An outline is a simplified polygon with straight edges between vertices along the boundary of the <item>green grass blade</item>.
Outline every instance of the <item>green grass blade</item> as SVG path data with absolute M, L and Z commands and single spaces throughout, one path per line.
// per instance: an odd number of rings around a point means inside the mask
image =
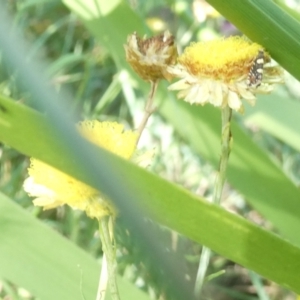
M 254 41 L 259 43 L 265 47 L 271 54 L 274 59 L 293 75 L 300 80 L 300 22 L 299 22 L 278 6 L 272 0 L 242 0 L 244 1 L 236 0 L 227 1 L 219 0 L 207 0 L 212 5 L 226 18 L 236 26 L 246 35 Z
M 207 245 L 217 252 L 299 293 L 299 249 L 269 233 L 236 216 L 205 202 L 181 189 L 104 151 L 96 149 L 80 140 L 73 143 L 85 156 L 67 152 L 67 146 L 59 138 L 61 134 L 53 129 L 46 119 L 27 108 L 2 99 L 0 109 L 1 117 L 0 126 L 0 139 L 24 153 L 38 157 L 86 182 L 98 187 L 118 203 L 125 202 L 130 210 L 136 205 L 151 213 L 153 218 L 198 242 Z M 296 201 L 299 197 L 298 191 L 283 174 L 267 157 L 235 124 L 234 135 L 235 142 L 229 178 L 236 186 L 268 216 L 273 216 L 273 222 L 292 240 L 299 243 L 299 237 L 295 228 L 299 228 L 299 215 Z M 215 163 L 219 152 L 219 119 L 217 111 L 211 107 L 197 108 L 169 101 L 160 110 L 176 127 L 179 119 L 182 124 L 186 124 L 185 138 L 190 141 L 194 148 Z M 138 18 L 125 6 L 126 17 L 131 25 L 118 26 L 112 21 L 119 22 L 124 6 L 112 1 L 113 8 L 102 13 L 103 19 L 92 20 L 95 10 L 85 21 L 90 29 L 112 52 L 119 65 L 125 65 L 122 44 L 126 39 L 126 35 L 138 28 Z M 95 164 L 84 166 L 89 160 L 88 153 L 93 153 Z M 100 36 L 98 26 L 102 26 L 100 32 L 109 29 L 109 35 Z M 84 1 L 75 1 L 87 13 Z M 101 163 L 110 167 L 104 173 Z M 75 138 L 64 135 L 66 142 Z M 278 183 L 282 190 L 272 190 Z M 289 219 L 290 233 L 288 227 L 283 223 Z M 89 176 L 81 171 L 89 170 Z M 113 33 L 118 34 L 118 39 L 114 38 Z M 51 121 L 55 124 L 56 118 Z
M 100 271 L 100 265 L 92 257 L 47 226 L 35 218 L 0 192 L 0 222 L 1 226 L 0 235 L 1 242 L 0 253 L 0 277 L 28 290 L 35 296 L 44 300 L 62 299 L 67 300 L 82 300 L 83 296 L 87 299 L 95 299 Z M 120 290 L 125 299 L 135 299 L 148 300 L 148 296 L 140 291 L 131 284 L 121 278 L 118 279 Z M 106 300 L 111 299 L 108 296 Z
M 254 108 L 247 107 L 245 115 L 245 121 L 250 124 L 257 126 L 261 129 L 265 131 L 284 142 L 285 144 L 289 145 L 295 149 L 295 150 L 300 151 L 300 121 L 299 116 L 300 106 L 299 102 L 293 101 L 289 99 L 281 98 L 277 96 L 268 95 L 268 96 L 261 97 L 257 103 Z
M 77 65 L 77 64 L 82 63 L 84 62 L 86 58 L 84 55 L 78 54 L 66 54 L 64 55 L 63 55 L 58 59 L 54 62 L 50 64 L 47 70 L 47 75 L 50 77 L 58 74 L 63 71 L 66 72 L 70 69 Z
M 124 1 L 116 0 L 111 1 L 77 0 L 64 0 L 63 2 L 75 13 L 82 19 L 87 27 L 109 51 L 113 58 L 116 64 L 120 68 L 127 68 L 127 64 L 125 60 L 125 54 L 123 46 L 127 39 L 127 35 L 136 31 L 143 35 L 146 30 L 147 32 L 147 27 L 137 15 L 132 12 L 132 11 Z M 125 18 L 127 22 L 124 22 Z
M 300 196 L 299 190 L 272 161 L 268 158 L 266 154 L 253 143 L 250 138 L 239 129 L 238 125 L 234 123 L 233 133 L 234 141 L 233 152 L 229 161 L 228 180 L 237 190 L 241 192 L 252 205 L 278 228 L 285 236 L 298 245 L 300 245 L 300 238 L 297 230 L 300 226 L 300 208 L 298 204 Z M 219 157 L 220 145 L 220 117 L 218 111 L 210 107 L 190 107 L 185 104 L 170 99 L 166 93 L 161 91 L 158 96 L 159 99 L 165 99 L 158 110 L 175 128 L 180 135 L 201 155 L 216 165 Z M 81 17 L 90 30 L 118 59 L 118 65 L 123 66 L 130 70 L 129 66 L 125 63 L 123 45 L 126 41 L 127 35 L 145 26 L 128 7 L 124 7 L 124 3 L 117 5 L 115 1 L 113 7 L 108 13 L 103 15 L 95 13 L 83 14 L 78 8 L 80 2 L 83 7 L 83 1 L 77 0 L 66 0 L 65 3 Z M 276 5 L 269 1 L 241 1 L 218 1 L 226 8 L 230 6 L 231 14 L 238 15 L 240 9 L 246 14 L 243 4 L 249 10 L 249 14 L 240 20 L 252 19 L 254 14 L 263 15 L 260 5 L 271 5 L 267 21 L 262 20 L 258 22 L 278 22 L 270 17 L 280 15 L 281 11 Z M 122 13 L 129 21 L 124 24 L 119 20 Z M 290 37 L 296 44 L 300 43 L 300 37 L 297 42 L 298 33 L 296 31 L 294 38 Z M 108 30 L 109 34 L 103 35 L 99 33 L 99 28 Z M 297 122 L 298 118 L 294 114 L 289 122 Z M 140 88 L 147 92 L 146 84 L 140 83 Z M 237 2 L 237 13 L 230 5 Z M 298 55 L 291 65 L 297 67 Z M 290 22 L 296 26 L 293 20 L 288 19 L 283 24 Z M 100 0 L 100 6 L 105 4 Z M 87 6 L 92 5 L 89 0 Z M 253 39 L 258 37 L 249 35 Z M 107 7 L 101 10 L 108 11 Z M 255 8 L 258 12 L 252 12 Z M 271 43 L 270 47 L 276 45 Z M 251 26 L 248 24 L 249 31 Z
M 96 151 L 92 153 L 98 157 L 94 160 L 92 176 L 85 177 L 81 170 L 76 167 L 71 167 L 76 161 L 76 165 L 85 165 L 88 158 L 80 157 L 75 160 L 73 155 L 57 151 L 61 145 L 61 143 L 47 124 L 48 120 L 28 108 L 1 98 L 1 106 L 6 112 L 1 114 L 2 119 L 6 119 L 6 123 L 0 123 L 0 139 L 24 153 L 43 159 L 60 169 L 94 186 L 96 182 L 92 179 L 99 178 L 99 189 L 116 201 L 115 184 L 110 186 L 105 184 L 106 178 L 110 175 L 110 180 L 117 183 L 122 196 L 119 200 L 124 202 L 132 211 L 136 206 L 141 209 L 140 213 L 149 215 L 157 221 L 173 229 L 197 242 L 204 244 L 220 254 L 250 269 L 295 291 L 300 293 L 300 277 L 298 276 L 300 268 L 300 249 L 236 215 L 230 213 L 217 206 L 213 205 L 162 179 L 112 154 L 100 149 L 96 149 L 93 145 L 84 145 Z M 103 167 L 101 161 L 107 162 L 112 173 L 108 173 L 108 169 Z M 86 142 L 78 138 L 77 147 L 81 148 Z M 43 128 L 44 137 L 41 138 L 40 128 Z M 28 148 L 28 145 L 36 145 Z
M 250 203 L 260 212 L 276 225 L 285 236 L 298 245 L 300 245 L 300 240 L 297 232 L 300 225 L 300 220 L 299 216 L 300 212 L 299 201 L 300 195 L 299 190 L 286 176 L 270 159 L 239 127 L 234 121 L 233 123 L 233 149 L 230 157 L 228 169 L 228 179 L 232 186 L 241 192 Z M 217 166 L 220 144 L 220 112 L 210 106 L 202 107 L 194 107 L 182 102 L 178 102 L 166 101 L 160 108 L 161 113 L 172 123 L 180 135 L 199 153 Z

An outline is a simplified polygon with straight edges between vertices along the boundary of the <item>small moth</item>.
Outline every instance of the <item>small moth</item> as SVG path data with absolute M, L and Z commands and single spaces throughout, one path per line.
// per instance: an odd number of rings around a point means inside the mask
M 259 50 L 258 54 L 255 59 L 250 70 L 248 74 L 247 82 L 247 86 L 256 88 L 261 84 L 263 75 L 263 66 L 265 61 L 264 56 L 264 52 L 263 50 Z

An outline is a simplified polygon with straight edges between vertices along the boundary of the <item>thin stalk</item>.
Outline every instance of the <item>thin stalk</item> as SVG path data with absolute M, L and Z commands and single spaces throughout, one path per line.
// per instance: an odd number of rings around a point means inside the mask
M 215 204 L 220 204 L 223 189 L 226 177 L 226 171 L 229 157 L 231 149 L 232 139 L 230 125 L 231 118 L 232 114 L 232 110 L 228 106 L 222 109 L 222 125 L 221 148 L 221 154 L 219 164 L 219 166 L 213 193 L 213 198 L 212 202 Z M 209 262 L 211 254 L 211 250 L 204 246 L 201 254 L 195 285 L 195 290 L 194 290 L 196 297 L 200 296 Z
M 251 280 L 257 292 L 259 300 L 270 300 L 270 298 L 268 295 L 266 291 L 263 283 L 260 276 L 254 272 L 249 270 L 248 272 Z
M 99 231 L 100 237 L 102 244 L 103 254 L 104 252 L 103 258 L 103 262 L 104 266 L 107 262 L 107 266 L 108 282 L 110 291 L 111 299 L 114 300 L 120 300 L 119 292 L 118 290 L 116 274 L 117 267 L 115 251 L 115 247 L 114 243 L 112 225 L 112 220 L 110 216 L 106 216 L 99 220 Z M 96 300 L 104 300 L 105 296 L 107 281 L 107 276 L 105 276 L 105 271 L 102 270 L 101 273 Z M 103 280 L 101 283 L 101 279 Z M 102 289 L 105 288 L 105 290 Z
M 219 163 L 219 168 L 216 180 L 216 182 L 213 195 L 213 203 L 218 204 L 220 204 L 223 188 L 225 182 L 226 176 L 226 172 L 227 166 L 232 144 L 232 138 L 230 125 L 232 113 L 232 111 L 228 106 L 222 109 L 222 126 L 221 149 L 221 155 Z
M 105 253 L 103 253 L 103 255 L 101 267 L 101 271 L 98 285 L 97 296 L 96 300 L 100 300 L 105 299 L 105 298 L 107 287 L 109 275 L 108 277 L 107 260 Z
M 158 83 L 160 81 L 151 81 L 151 86 L 149 95 L 146 103 L 143 117 L 141 122 L 139 126 L 137 131 L 138 135 L 137 142 L 136 142 L 138 145 L 138 142 L 151 114 L 155 111 L 156 108 L 153 106 L 153 102 L 155 94 L 157 89 Z

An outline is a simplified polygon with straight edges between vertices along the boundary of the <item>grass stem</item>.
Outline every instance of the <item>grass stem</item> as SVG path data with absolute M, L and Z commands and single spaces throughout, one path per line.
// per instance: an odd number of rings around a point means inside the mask
M 232 139 L 230 126 L 232 110 L 227 106 L 221 110 L 222 116 L 222 123 L 221 146 L 221 154 L 220 158 L 218 171 L 214 188 L 212 202 L 219 205 L 221 201 L 222 193 L 226 177 L 226 172 L 227 166 L 232 144 Z M 195 287 L 194 292 L 196 297 L 200 297 L 201 292 L 205 279 L 206 272 L 208 267 L 211 254 L 211 250 L 207 247 L 203 246 L 196 278 Z

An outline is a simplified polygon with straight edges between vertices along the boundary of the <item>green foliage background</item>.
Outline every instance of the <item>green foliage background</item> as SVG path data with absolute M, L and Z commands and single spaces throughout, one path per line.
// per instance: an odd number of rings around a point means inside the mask
M 200 251 L 199 244 L 206 245 L 223 257 L 250 269 L 292 291 L 300 293 L 300 266 L 299 233 L 300 223 L 299 160 L 300 122 L 298 117 L 299 105 L 299 87 L 295 94 L 283 86 L 274 94 L 260 98 L 254 108 L 247 107 L 245 116 L 236 116 L 233 125 L 234 148 L 229 161 L 228 180 L 232 189 L 239 192 L 247 202 L 265 218 L 264 229 L 245 219 L 212 205 L 177 185 L 180 184 L 195 192 L 200 179 L 206 176 L 213 187 L 213 171 L 218 163 L 220 138 L 220 112 L 212 107 L 196 107 L 177 101 L 174 95 L 167 92 L 166 84 L 161 85 L 157 96 L 158 116 L 153 116 L 153 123 L 158 122 L 158 128 L 150 124 L 152 141 L 166 139 L 166 132 L 161 129 L 170 124 L 174 133 L 173 144 L 183 152 L 187 150 L 187 163 L 199 165 L 196 183 L 184 176 L 177 181 L 167 176 L 173 161 L 158 157 L 151 173 L 80 140 L 69 123 L 70 114 L 75 119 L 96 118 L 103 120 L 119 120 L 133 127 L 136 109 L 143 106 L 142 101 L 150 88 L 133 74 L 125 60 L 123 46 L 129 33 L 137 30 L 139 34 L 150 33 L 143 18 L 153 5 L 141 2 L 139 9 L 134 10 L 133 4 L 120 1 L 66 0 L 63 5 L 58 1 L 19 1 L 7 6 L 13 14 L 13 19 L 29 42 L 29 48 L 24 47 L 21 39 L 7 34 L 11 28 L 9 19 L 2 18 L 0 37 L 2 53 L 0 111 L 1 171 L 0 220 L 1 224 L 0 275 L 3 279 L 3 295 L 10 295 L 12 299 L 22 299 L 15 285 L 27 289 L 35 298 L 44 299 L 90 299 L 95 297 L 100 267 L 95 258 L 101 258 L 101 246 L 95 234 L 96 224 L 78 213 L 67 209 L 45 212 L 35 209 L 22 190 L 27 160 L 17 152 L 36 157 L 98 188 L 110 197 L 123 212 L 118 231 L 120 246 L 120 284 L 122 299 L 150 299 L 152 295 L 166 295 L 167 299 L 189 299 L 191 280 L 184 280 L 185 275 L 194 276 Z M 272 1 L 209 1 L 211 4 L 250 38 L 262 44 L 287 71 L 300 80 L 300 24 Z M 197 33 L 191 17 L 172 2 L 172 8 L 176 11 L 178 40 L 188 31 L 196 39 Z M 174 250 L 171 246 L 174 241 L 169 230 L 144 221 L 144 215 L 182 235 Z M 225 293 L 234 299 L 249 299 L 228 286 Z M 36 57 L 42 53 L 50 60 L 47 65 L 35 65 Z M 42 78 L 44 72 L 59 92 L 52 91 Z M 227 261 L 222 259 L 221 268 L 217 263 L 212 265 L 211 273 L 227 267 Z M 260 300 L 263 283 L 256 274 L 259 284 L 255 285 Z M 71 97 L 63 93 L 65 86 L 72 92 Z M 262 130 L 255 133 L 245 123 Z M 225 287 L 217 279 L 214 288 Z M 238 212 L 247 216 L 248 206 Z M 138 279 L 142 282 L 140 290 L 134 284 Z M 64 105 L 68 105 L 69 113 L 65 112 Z M 218 298 L 212 291 L 210 297 Z

